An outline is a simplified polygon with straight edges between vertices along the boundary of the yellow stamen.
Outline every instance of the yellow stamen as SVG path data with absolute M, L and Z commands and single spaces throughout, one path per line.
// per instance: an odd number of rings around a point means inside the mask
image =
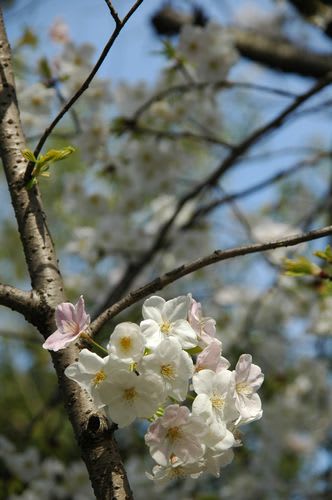
M 134 400 L 137 394 L 137 393 L 134 387 L 130 388 L 128 388 L 124 390 L 124 399 L 128 401 L 130 401 Z
M 251 395 L 253 392 L 251 386 L 245 382 L 241 382 L 241 383 L 236 384 L 236 392 L 240 394 L 247 395 Z
M 175 426 L 176 427 L 172 427 L 167 431 L 166 438 L 167 438 L 171 441 L 175 441 L 182 437 L 182 433 L 179 427 Z
M 103 381 L 106 379 L 106 375 L 104 371 L 102 370 L 101 370 L 97 372 L 92 380 L 92 385 L 97 386 Z
M 130 350 L 132 346 L 132 339 L 130 336 L 126 336 L 121 338 L 120 343 L 121 349 L 126 352 Z
M 160 327 L 161 332 L 167 335 L 169 334 L 171 329 L 171 325 L 169 321 L 164 321 Z
M 166 378 L 173 379 L 175 378 L 174 367 L 170 364 L 166 364 L 168 365 L 162 365 L 160 371 L 161 375 Z
M 223 398 L 218 395 L 213 395 L 211 398 L 211 402 L 213 407 L 219 410 L 220 410 L 223 408 L 225 401 Z

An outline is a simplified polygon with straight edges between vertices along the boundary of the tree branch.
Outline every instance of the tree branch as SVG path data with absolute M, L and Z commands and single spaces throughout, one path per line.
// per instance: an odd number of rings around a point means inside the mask
M 313 158 L 297 162 L 296 164 L 286 169 L 284 169 L 262 181 L 242 190 L 227 194 L 219 199 L 214 200 L 198 208 L 193 213 L 188 221 L 184 225 L 179 228 L 182 230 L 186 230 L 193 226 L 194 223 L 199 219 L 205 216 L 216 208 L 236 200 L 241 199 L 264 189 L 292 175 L 305 168 L 312 167 L 320 160 L 327 157 L 331 157 L 331 152 L 323 152 L 314 156 Z
M 249 59 L 262 64 L 273 69 L 289 73 L 294 73 L 302 76 L 309 77 L 321 78 L 332 70 L 332 54 L 322 54 L 309 51 L 284 38 L 275 37 L 264 35 L 253 30 L 243 30 L 235 27 L 230 30 L 237 48 L 242 56 Z
M 132 121 L 136 121 L 155 103 L 175 94 L 180 94 L 204 90 L 209 87 L 214 90 L 231 89 L 235 88 L 239 89 L 256 91 L 270 94 L 282 97 L 293 98 L 297 97 L 298 95 L 294 93 L 280 89 L 274 87 L 246 82 L 240 82 L 228 80 L 221 80 L 217 82 L 193 82 L 171 86 L 153 95 L 144 103 L 138 107 L 131 119 Z
M 258 142 L 261 138 L 266 136 L 270 132 L 278 128 L 285 123 L 289 116 L 305 102 L 332 82 L 332 73 L 330 73 L 317 82 L 306 92 L 298 97 L 278 115 L 267 123 L 257 129 L 242 142 L 233 148 L 229 154 L 212 173 L 186 193 L 183 197 L 179 199 L 175 210 L 173 214 L 162 226 L 157 234 L 153 243 L 140 260 L 130 263 L 120 282 L 108 293 L 104 301 L 96 310 L 93 316 L 94 318 L 98 316 L 108 307 L 120 299 L 123 294 L 127 291 L 132 283 L 140 273 L 163 246 L 170 231 L 179 213 L 185 205 L 196 197 L 206 189 L 214 186 L 219 180 L 236 162 L 247 150 Z
M 33 288 L 39 295 L 41 303 L 33 322 L 45 338 L 55 330 L 54 307 L 65 300 L 62 281 L 51 235 L 48 229 L 38 188 L 27 191 L 24 180 L 26 164 L 21 152 L 26 146 L 20 121 L 9 45 L 0 8 L 0 151 L 20 235 Z M 113 435 L 113 429 L 102 411 L 96 408 L 86 392 L 64 375 L 65 368 L 76 360 L 79 352 L 78 346 L 72 345 L 61 351 L 52 353 L 52 358 L 67 411 L 88 470 L 94 491 L 98 500 L 124 500 L 132 497 L 117 445 Z M 0 289 L 4 299 L 8 290 L 4 284 Z
M 235 45 L 242 56 L 246 58 L 262 64 L 272 69 L 289 73 L 295 73 L 307 77 L 321 78 L 332 70 L 332 59 L 331 54 L 322 54 L 306 50 L 285 38 L 269 36 L 265 34 L 261 34 L 254 30 L 249 30 L 236 27 L 226 28 L 233 36 Z M 160 34 L 177 34 L 185 24 L 192 24 L 194 21 L 193 17 L 175 9 L 167 5 L 160 10 L 154 17 L 153 23 Z M 171 32 L 167 31 L 168 26 L 171 26 Z M 157 26 L 154 19 L 158 19 L 158 26 Z
M 250 245 L 238 247 L 226 250 L 217 250 L 210 254 L 194 261 L 188 264 L 184 264 L 168 272 L 125 296 L 125 297 L 107 309 L 94 320 L 90 326 L 90 333 L 95 336 L 101 328 L 111 319 L 130 306 L 136 303 L 150 294 L 162 289 L 183 277 L 203 268 L 218 262 L 228 260 L 233 258 L 284 247 L 294 246 L 304 242 L 315 240 L 332 234 L 332 226 L 327 226 L 320 229 L 264 243 L 258 243 Z
M 128 123 L 128 131 L 133 132 L 139 136 L 144 135 L 172 140 L 184 140 L 186 139 L 198 142 L 201 142 L 214 145 L 223 147 L 229 149 L 233 149 L 234 145 L 230 144 L 229 142 L 214 136 L 210 135 L 203 134 L 199 134 L 189 131 L 184 130 L 180 131 L 173 131 L 157 129 L 152 128 L 138 125 L 134 123 Z
M 34 151 L 35 158 L 37 158 L 43 146 L 55 127 L 84 92 L 89 88 L 90 84 L 104 61 L 117 38 L 124 27 L 130 18 L 135 12 L 144 0 L 137 0 L 135 3 L 125 16 L 122 21 L 116 22 L 116 26 L 110 38 L 106 44 L 101 54 L 92 70 L 79 89 L 63 107 L 58 114 L 44 132 L 37 145 Z M 33 163 L 29 161 L 25 175 L 25 182 L 29 182 L 34 167 Z
M 27 292 L 5 284 L 0 284 L 0 305 L 5 306 L 13 310 L 20 313 L 25 316 L 28 321 L 32 322 L 32 318 L 36 315 L 38 308 L 40 305 L 40 299 L 38 295 L 33 291 Z
M 117 26 L 121 24 L 121 20 L 111 1 L 109 0 L 105 0 L 105 2 L 107 5 L 114 20 Z

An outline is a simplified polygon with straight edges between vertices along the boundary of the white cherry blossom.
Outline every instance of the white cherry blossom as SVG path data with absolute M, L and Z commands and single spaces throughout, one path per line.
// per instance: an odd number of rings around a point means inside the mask
M 128 322 L 123 322 L 116 326 L 110 338 L 107 348 L 112 356 L 130 364 L 137 362 L 143 357 L 145 346 L 145 339 L 141 332 L 139 326 L 134 323 Z
M 239 421 L 238 423 L 246 423 L 260 419 L 262 415 L 261 402 L 260 398 L 256 392 L 260 387 L 263 382 L 264 378 L 260 368 L 256 365 L 252 364 L 252 356 L 248 354 L 242 354 L 239 359 L 234 372 L 232 374 L 231 384 L 234 396 L 235 405 L 240 414 Z
M 168 338 L 175 337 L 179 342 L 183 349 L 189 349 L 197 346 L 197 337 L 195 332 L 187 320 L 188 308 L 188 298 L 185 296 L 181 296 L 166 302 L 164 299 L 158 296 L 152 296 L 144 302 L 142 312 L 144 320 L 140 324 L 143 333 L 146 339 L 146 346 L 154 350 L 164 338 Z
M 79 355 L 78 361 L 71 364 L 65 370 L 65 375 L 72 380 L 76 381 L 81 387 L 88 391 L 98 408 L 106 405 L 104 404 L 100 398 L 99 391 L 100 387 L 110 377 L 112 370 L 119 368 L 119 365 L 110 364 L 110 357 L 101 358 L 97 354 L 92 352 L 87 349 L 83 349 Z
M 162 341 L 151 354 L 144 356 L 139 367 L 139 371 L 151 370 L 159 374 L 163 379 L 167 393 L 167 395 L 179 401 L 183 401 L 187 396 L 189 381 L 193 374 L 194 370 L 192 358 L 181 347 L 178 341 L 174 338 L 170 337 Z
M 193 376 L 193 386 L 197 396 L 193 402 L 193 413 L 200 416 L 210 422 L 231 422 L 237 418 L 238 414 L 231 396 L 231 389 L 230 385 L 232 376 L 232 372 L 228 370 L 223 370 L 218 373 L 206 369 L 200 371 Z
M 170 480 L 182 479 L 187 477 L 191 477 L 193 479 L 197 479 L 204 471 L 205 462 L 203 460 L 192 463 L 186 464 L 185 465 L 174 456 L 171 463 L 166 466 L 157 465 L 153 467 L 152 474 L 146 473 L 146 476 L 150 479 L 154 481 L 159 485 L 163 485 L 167 484 Z
M 207 471 L 217 477 L 220 475 L 220 468 L 228 464 L 232 461 L 234 453 L 231 449 L 235 444 L 235 438 L 231 431 L 229 431 L 224 423 L 220 422 L 214 422 L 207 426 L 207 431 L 203 439 L 206 449 L 204 456 L 205 462 L 205 467 Z
M 107 411 L 113 422 L 117 423 L 120 428 L 127 426 L 133 422 L 136 418 L 150 418 L 164 401 L 165 397 L 165 391 L 163 382 L 161 378 L 153 372 L 147 372 L 141 375 L 121 369 L 117 371 L 116 375 L 100 387 L 100 396 L 103 402 L 108 405 Z

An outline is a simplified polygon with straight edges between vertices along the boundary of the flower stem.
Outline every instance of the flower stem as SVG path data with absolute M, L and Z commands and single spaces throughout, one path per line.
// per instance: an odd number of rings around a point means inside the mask
M 107 355 L 110 353 L 105 348 L 92 339 L 92 338 L 88 333 L 84 332 L 82 332 L 79 337 L 85 340 L 92 345 L 100 350 L 105 354 Z

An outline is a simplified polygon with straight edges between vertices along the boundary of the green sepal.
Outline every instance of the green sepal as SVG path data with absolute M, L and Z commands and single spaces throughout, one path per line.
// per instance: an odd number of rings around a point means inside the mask
M 186 349 L 186 351 L 189 355 L 193 356 L 194 355 L 200 354 L 198 353 L 202 352 L 202 348 L 198 346 L 195 347 L 190 349 Z
M 155 416 L 160 417 L 162 417 L 164 415 L 165 411 L 166 410 L 162 407 L 159 407 L 155 413 Z

